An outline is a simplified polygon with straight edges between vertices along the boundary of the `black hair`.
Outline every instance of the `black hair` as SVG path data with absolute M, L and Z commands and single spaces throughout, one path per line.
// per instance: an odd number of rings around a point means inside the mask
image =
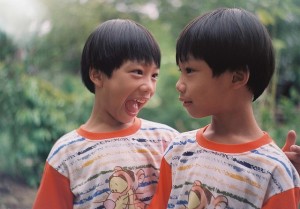
M 255 101 L 263 92 L 268 85 L 274 72 L 275 66 L 275 62 L 274 51 L 271 38 L 266 28 L 258 19 L 255 15 L 243 9 L 233 8 L 219 8 L 196 18 L 189 23 L 182 31 L 177 41 L 176 50 L 176 63 L 188 61 L 190 55 L 196 59 L 202 59 L 209 65 L 213 72 L 213 76 L 218 76 L 227 70 L 231 71 L 242 70 L 249 70 L 250 74 L 249 80 L 247 86 L 254 96 L 253 101 Z
M 150 32 L 143 26 L 131 20 L 125 19 L 114 19 L 106 21 L 98 26 L 90 35 L 87 40 L 83 49 L 81 61 L 81 76 L 83 82 L 90 92 L 95 93 L 95 87 L 89 76 L 89 71 L 93 68 L 104 73 L 110 78 L 113 72 L 113 71 L 119 68 L 124 62 L 129 60 L 132 61 L 144 62 L 146 64 L 150 64 L 154 63 L 160 69 L 161 55 L 160 49 L 158 44 Z

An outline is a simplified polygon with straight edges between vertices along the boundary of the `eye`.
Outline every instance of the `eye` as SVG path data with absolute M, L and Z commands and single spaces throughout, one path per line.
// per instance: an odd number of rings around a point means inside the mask
M 131 72 L 139 75 L 143 75 L 143 71 L 138 69 L 136 69 Z
M 186 73 L 188 74 L 193 72 L 194 70 L 190 68 L 186 68 Z
M 159 74 L 157 73 L 156 73 L 151 76 L 153 77 L 151 78 L 158 79 Z

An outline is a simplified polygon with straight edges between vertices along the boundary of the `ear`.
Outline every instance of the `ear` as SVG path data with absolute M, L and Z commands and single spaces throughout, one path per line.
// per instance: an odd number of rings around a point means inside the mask
M 250 75 L 249 71 L 247 70 L 238 70 L 234 72 L 233 71 L 232 78 L 232 84 L 238 87 L 243 86 L 245 86 L 247 83 L 249 79 Z
M 137 180 L 139 184 L 143 183 L 143 182 L 145 178 L 145 174 L 144 170 L 140 169 L 136 174 Z
M 103 76 L 102 72 L 93 68 L 90 68 L 89 72 L 89 76 L 92 82 L 94 83 L 95 87 L 102 87 L 103 85 Z

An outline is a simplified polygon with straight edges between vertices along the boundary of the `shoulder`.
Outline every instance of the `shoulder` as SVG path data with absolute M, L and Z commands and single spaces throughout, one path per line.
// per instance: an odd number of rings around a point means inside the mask
M 285 179 L 283 184 L 287 184 L 288 180 L 286 179 L 290 179 L 290 182 L 297 181 L 298 186 L 300 185 L 299 176 L 299 175 L 295 168 L 291 162 L 287 157 L 283 151 L 279 148 L 275 142 L 271 142 L 271 143 L 265 145 L 254 151 L 252 152 L 256 155 L 257 161 L 258 159 L 261 164 L 261 166 L 263 166 L 269 170 L 272 174 L 274 178 L 283 179 Z
M 57 140 L 51 149 L 47 159 L 48 163 L 51 164 L 51 161 L 57 161 L 54 159 L 61 159 L 65 156 L 71 151 L 69 150 L 74 150 L 74 147 L 79 146 L 85 139 L 81 136 L 78 134 L 76 130 L 72 130 L 61 137 Z
M 273 164 L 276 168 L 293 169 L 293 166 L 291 162 L 287 157 L 285 154 L 278 146 L 275 142 L 272 142 L 262 147 L 255 153 L 258 155 L 262 156 L 267 159 L 273 162 Z
M 197 130 L 194 130 L 183 132 L 178 135 L 178 137 L 182 138 L 191 137 L 195 137 L 199 129 L 195 129 Z
M 268 186 L 270 188 L 265 196 L 270 197 L 276 195 L 283 192 L 283 191 L 287 191 L 296 187 L 300 187 L 300 178 L 298 172 L 284 153 L 274 142 L 265 145 L 256 150 L 253 151 L 253 156 L 259 164 L 258 167 L 259 169 L 260 167 L 262 172 L 266 173 L 266 175 L 271 177 L 271 180 Z
M 186 148 L 190 149 L 191 148 L 193 149 L 196 145 L 198 148 L 198 144 L 196 142 L 196 135 L 198 130 L 193 130 L 191 131 L 180 133 L 173 139 L 171 143 L 167 149 L 165 153 L 165 157 L 169 159 L 171 155 L 172 157 L 172 153 L 175 149 L 176 151 L 176 153 L 180 153 L 184 152 Z
M 173 143 L 175 145 L 181 144 L 183 143 L 185 144 L 187 142 L 195 142 L 196 138 L 196 135 L 198 130 L 193 130 L 191 131 L 183 132 L 178 134 Z

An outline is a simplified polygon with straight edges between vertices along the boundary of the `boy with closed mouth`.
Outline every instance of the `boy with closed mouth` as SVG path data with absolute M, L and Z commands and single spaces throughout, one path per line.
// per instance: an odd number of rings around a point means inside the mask
M 275 69 L 275 57 L 271 39 L 266 29 L 253 14 L 243 9 L 233 8 L 218 8 L 194 19 L 183 29 L 177 41 L 176 50 L 176 61 L 180 70 L 180 76 L 175 88 L 179 93 L 179 99 L 189 114 L 195 118 L 211 116 L 211 122 L 207 126 L 191 131 L 179 134 L 171 143 L 167 149 L 162 160 L 157 190 L 148 209 L 180 209 L 184 208 L 193 209 L 225 208 L 236 209 L 281 209 L 285 208 L 298 209 L 300 198 L 300 180 L 298 172 L 283 152 L 274 142 L 267 132 L 261 129 L 254 116 L 252 104 L 267 88 Z

